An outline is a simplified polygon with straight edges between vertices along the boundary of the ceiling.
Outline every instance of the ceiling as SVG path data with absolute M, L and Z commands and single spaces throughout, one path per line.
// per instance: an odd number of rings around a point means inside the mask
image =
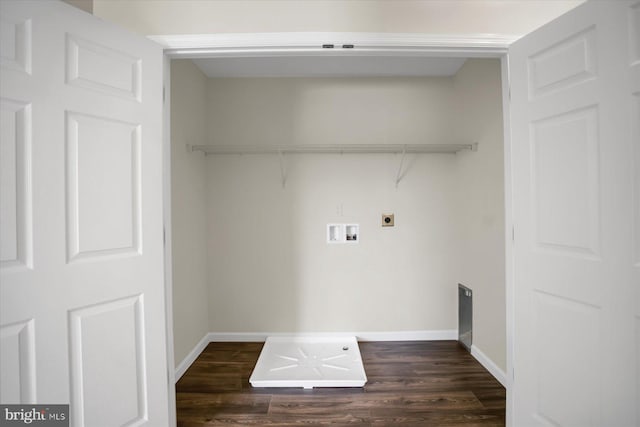
M 465 58 L 444 58 L 405 56 L 281 56 L 279 57 L 243 57 L 194 59 L 193 61 L 209 78 L 232 77 L 377 77 L 400 76 L 454 76 L 465 62 Z

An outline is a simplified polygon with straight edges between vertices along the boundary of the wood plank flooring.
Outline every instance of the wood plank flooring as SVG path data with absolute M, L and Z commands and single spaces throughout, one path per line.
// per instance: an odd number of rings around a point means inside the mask
M 319 425 L 342 426 L 505 426 L 505 389 L 468 353 L 455 341 L 413 342 L 364 342 L 359 344 L 368 380 L 364 388 L 323 388 L 308 390 L 293 388 L 252 388 L 248 381 L 262 347 L 263 343 L 210 343 L 176 385 L 178 427 L 193 427 L 229 425 L 256 426 L 308 426 Z

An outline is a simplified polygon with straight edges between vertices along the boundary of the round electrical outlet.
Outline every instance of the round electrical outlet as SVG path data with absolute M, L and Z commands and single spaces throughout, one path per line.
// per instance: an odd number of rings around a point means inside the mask
M 389 227 L 394 226 L 394 214 L 383 214 L 382 217 L 382 226 L 385 227 Z

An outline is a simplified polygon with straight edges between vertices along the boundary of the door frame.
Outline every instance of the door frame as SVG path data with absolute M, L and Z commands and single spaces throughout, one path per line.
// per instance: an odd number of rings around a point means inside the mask
M 510 117 L 510 91 L 508 57 L 508 47 L 521 36 L 511 35 L 477 34 L 368 33 L 311 32 L 286 32 L 282 33 L 245 33 L 190 35 L 155 35 L 148 38 L 164 46 L 164 173 L 165 276 L 168 364 L 170 399 L 170 414 L 175 420 L 175 390 L 171 381 L 174 377 L 172 256 L 171 209 L 170 63 L 173 59 L 222 58 L 293 56 L 315 57 L 322 56 L 386 56 L 490 58 L 500 59 L 501 65 L 504 153 L 504 202 L 505 226 L 504 231 L 505 257 L 506 341 L 507 368 L 506 373 L 506 426 L 513 426 L 513 391 L 514 323 L 515 317 L 514 294 L 515 288 L 513 263 L 514 253 L 512 244 L 514 233 L 513 222 Z M 351 44 L 356 48 L 342 48 Z M 331 49 L 322 45 L 334 45 Z
M 175 375 L 174 338 L 173 323 L 173 267 L 172 262 L 173 258 L 172 249 L 172 214 L 171 181 L 172 177 L 171 166 L 171 112 L 170 105 L 171 59 L 165 52 L 163 56 L 163 92 L 162 96 L 163 108 L 162 130 L 163 172 L 162 176 L 163 184 L 163 233 L 164 251 L 165 309 L 167 360 L 167 378 L 169 409 L 168 407 L 169 419 L 175 425 L 177 421 L 176 396 L 175 387 L 176 380 Z
M 165 48 L 165 54 L 171 58 L 212 58 L 258 56 L 310 56 L 337 55 L 391 56 L 395 55 L 408 56 L 461 57 L 489 57 L 496 58 L 506 54 L 510 45 L 518 39 L 521 35 L 391 33 L 341 32 L 284 32 L 280 33 L 231 33 L 192 35 L 152 35 L 147 37 Z M 346 44 L 355 46 L 351 48 L 342 48 Z M 333 45 L 333 48 L 326 48 L 322 45 Z

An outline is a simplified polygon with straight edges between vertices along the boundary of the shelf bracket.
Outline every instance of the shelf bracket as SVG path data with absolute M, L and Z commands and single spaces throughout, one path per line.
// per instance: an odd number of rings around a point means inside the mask
M 281 175 L 281 184 L 283 189 L 285 188 L 286 184 L 287 175 L 286 170 L 286 165 L 284 157 L 282 150 L 278 151 L 280 167 Z
M 403 166 L 406 155 L 406 146 L 403 146 L 402 155 L 401 160 L 399 165 L 395 183 L 396 188 L 398 188 L 398 185 L 403 176 L 402 174 Z

